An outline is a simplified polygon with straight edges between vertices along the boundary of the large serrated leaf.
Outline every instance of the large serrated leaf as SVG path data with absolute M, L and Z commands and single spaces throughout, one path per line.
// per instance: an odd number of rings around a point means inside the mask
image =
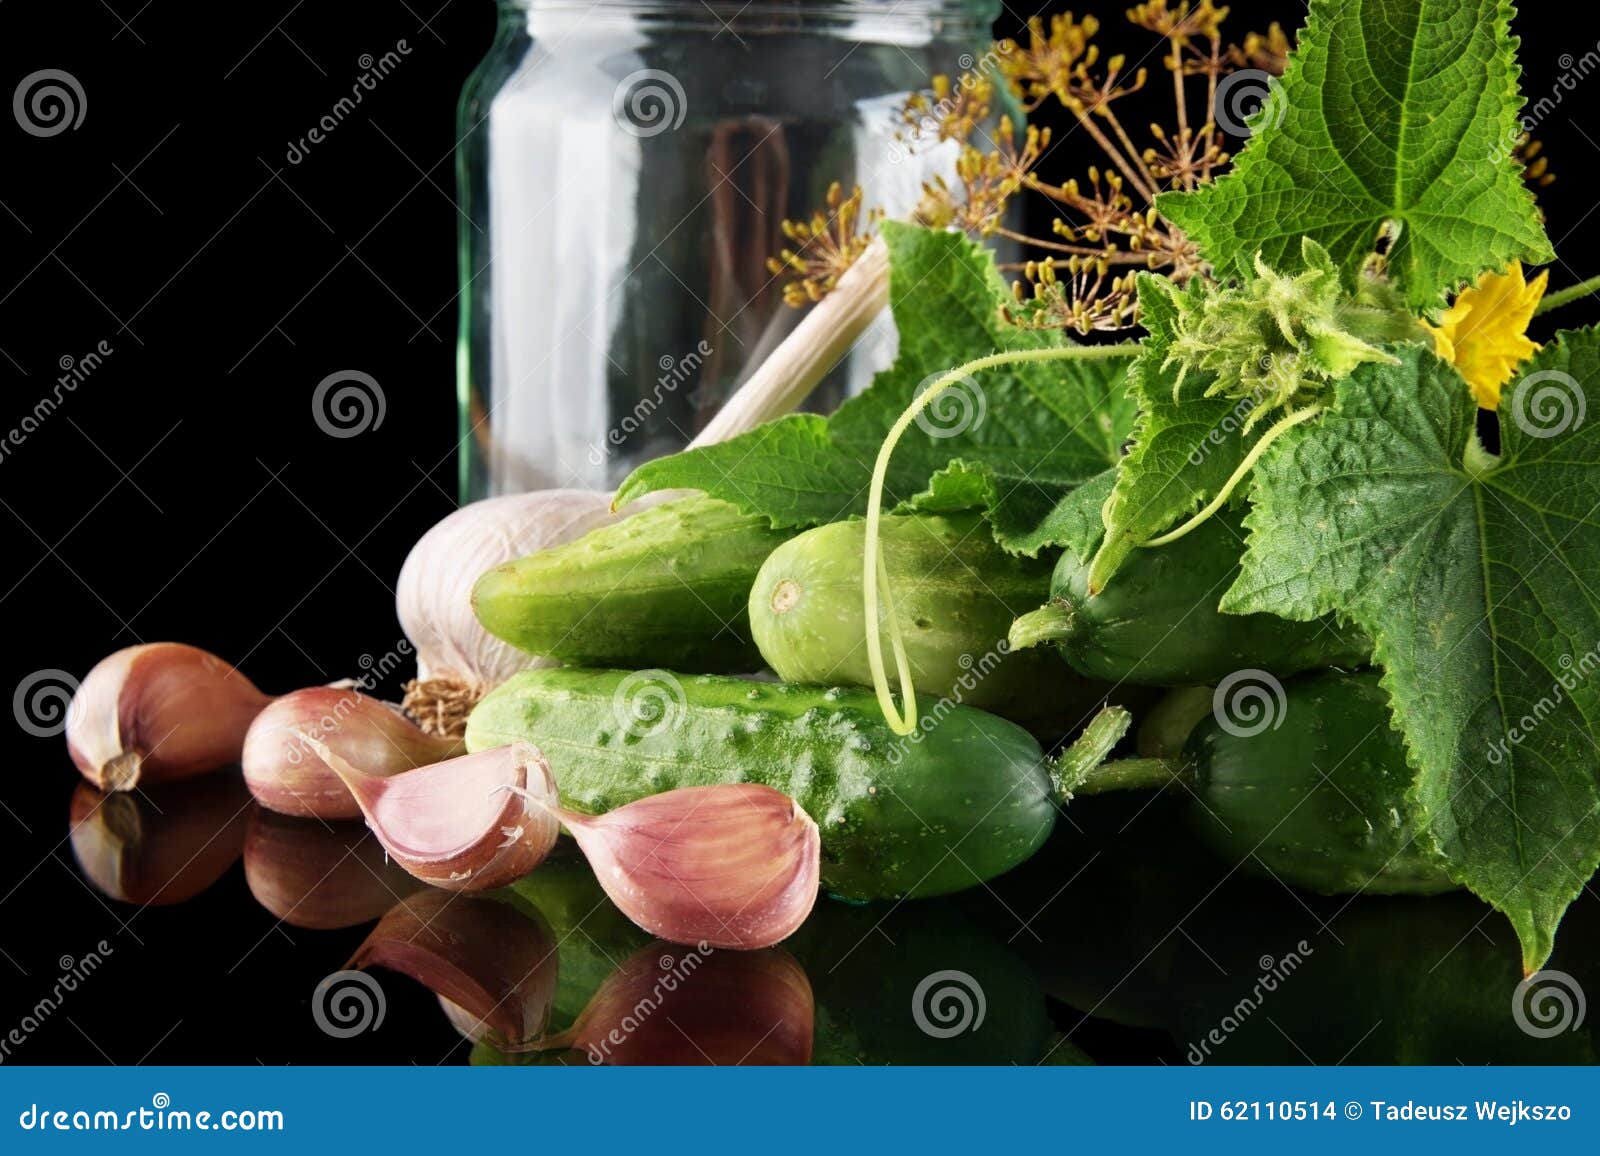
M 1269 264 L 1282 263 L 1307 235 L 1323 243 L 1346 274 L 1353 276 L 1372 249 L 1386 220 L 1402 225 L 1388 262 L 1414 307 L 1431 306 L 1449 289 L 1518 258 L 1543 264 L 1554 256 L 1511 149 L 1520 132 L 1515 39 L 1509 34 L 1510 0 L 1313 0 L 1305 28 L 1279 87 L 1254 125 L 1255 133 L 1229 173 L 1209 188 L 1159 197 L 1158 210 L 1192 237 L 1218 270 L 1244 273 L 1259 251 Z
M 1408 348 L 1398 366 L 1364 366 L 1339 386 L 1336 407 L 1315 424 L 1293 430 L 1268 450 L 1254 473 L 1249 545 L 1241 575 L 1222 602 L 1223 610 L 1310 618 L 1333 610 L 1348 614 L 1370 634 L 1416 773 L 1411 799 L 1415 820 L 1443 854 L 1454 877 L 1508 915 L 1523 944 L 1524 966 L 1534 970 L 1549 956 L 1561 914 L 1600 864 L 1600 491 L 1600 335 L 1590 330 L 1566 334 L 1521 369 L 1521 383 L 1506 386 L 1500 411 L 1503 455 L 1492 460 L 1476 444 L 1474 401 L 1457 372 L 1428 352 Z

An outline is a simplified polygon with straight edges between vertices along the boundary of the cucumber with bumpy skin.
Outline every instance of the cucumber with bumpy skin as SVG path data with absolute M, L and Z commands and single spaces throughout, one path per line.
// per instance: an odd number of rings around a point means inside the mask
M 1227 862 L 1320 893 L 1435 894 L 1456 886 L 1407 816 L 1406 793 L 1413 779 L 1400 734 L 1392 728 L 1387 699 L 1376 672 L 1349 674 L 1329 671 L 1288 681 L 1277 691 L 1268 684 L 1236 691 L 1241 699 L 1222 689 L 1210 714 L 1200 720 L 1184 745 L 1181 759 L 1131 759 L 1108 763 L 1091 770 L 1072 788 L 1081 794 L 1128 787 L 1167 785 L 1176 777 L 1192 794 L 1191 818 L 1198 836 Z
M 791 795 L 821 827 L 823 886 L 851 900 L 936 895 L 977 885 L 1025 861 L 1049 836 L 1056 817 L 1055 796 L 1039 745 L 1026 731 L 1004 720 L 968 707 L 955 707 L 907 738 L 891 732 L 871 690 L 803 687 L 723 677 L 563 668 L 522 672 L 484 698 L 469 717 L 466 740 L 470 751 L 526 740 L 541 749 L 551 765 L 564 805 L 586 813 L 601 813 L 645 796 L 681 787 L 734 782 L 762 783 Z
M 772 529 L 766 518 L 744 514 L 730 504 L 703 496 L 664 503 L 593 531 L 578 540 L 494 568 L 477 580 L 472 597 L 474 611 L 487 631 L 529 653 L 582 665 L 639 667 L 658 666 L 697 671 L 747 671 L 759 669 L 762 661 L 751 637 L 746 606 L 750 586 L 763 560 L 789 535 Z
M 1106 689 L 1079 678 L 1046 650 L 1011 653 L 1005 637 L 1015 616 L 1047 597 L 1051 563 L 1008 555 L 995 542 L 986 524 L 975 515 L 947 517 L 914 515 L 884 517 L 880 531 L 882 558 L 917 693 L 989 710 L 1041 732 L 1059 734 L 1080 724 L 1103 698 Z M 862 591 L 863 521 L 823 525 L 796 536 L 770 553 L 749 592 L 751 630 L 766 662 L 784 680 L 798 684 L 871 686 Z
M 1053 641 L 1073 668 L 1090 678 L 1152 686 L 1178 686 L 1217 682 L 1240 669 L 1262 669 L 1281 677 L 1325 666 L 1362 666 L 1370 661 L 1371 643 L 1363 634 L 1328 617 L 1301 623 L 1268 614 L 1233 615 L 1220 612 L 1218 604 L 1239 573 L 1245 535 L 1239 512 L 1223 512 L 1171 544 L 1135 551 L 1103 592 L 1088 594 L 1089 563 L 1069 550 L 1060 558 L 1052 580 L 1050 603 L 1016 621 L 1009 638 L 1016 648 Z

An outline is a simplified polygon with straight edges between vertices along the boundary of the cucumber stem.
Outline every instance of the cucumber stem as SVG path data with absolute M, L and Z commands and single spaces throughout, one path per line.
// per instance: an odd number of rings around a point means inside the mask
M 1533 312 L 1535 317 L 1600 291 L 1600 276 L 1595 276 L 1569 287 L 1545 296 Z
M 1071 638 L 1076 631 L 1077 614 L 1069 603 L 1059 601 L 1053 601 L 1039 609 L 1022 615 L 1013 622 L 1008 633 L 1008 645 L 1011 650 L 1027 649 L 1044 643 L 1061 643 Z
M 1078 738 L 1049 763 L 1049 771 L 1057 800 L 1065 804 L 1102 764 L 1111 751 L 1126 734 L 1132 723 L 1132 714 L 1121 706 L 1106 705 L 1092 718 Z
M 940 394 L 977 372 L 1010 364 L 1064 360 L 1109 360 L 1137 355 L 1139 343 L 1127 342 L 1114 345 L 1082 346 L 1004 351 L 974 359 L 943 374 L 910 403 L 894 423 L 881 446 L 874 465 L 867 509 L 863 563 L 863 593 L 868 661 L 878 702 L 891 729 L 902 736 L 911 734 L 917 722 L 915 692 L 885 570 L 878 548 L 884 484 L 892 451 L 911 424 Z M 888 683 L 878 622 L 880 581 L 904 708 L 897 708 Z
M 1088 770 L 1069 788 L 1073 794 L 1093 795 L 1112 791 L 1158 789 L 1176 781 L 1184 781 L 1192 771 L 1192 767 L 1179 759 L 1129 758 L 1102 763 Z
M 1290 413 L 1268 429 L 1251 449 L 1211 502 L 1187 521 L 1168 533 L 1145 541 L 1142 546 L 1147 548 L 1163 546 L 1182 538 L 1208 520 L 1223 507 L 1237 486 L 1249 473 L 1268 447 L 1279 437 L 1294 427 L 1321 414 L 1325 407 L 1312 405 Z

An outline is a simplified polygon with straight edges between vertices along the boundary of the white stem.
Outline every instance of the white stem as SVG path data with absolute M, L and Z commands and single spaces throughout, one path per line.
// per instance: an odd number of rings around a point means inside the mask
M 764 422 L 794 411 L 850 350 L 869 325 L 886 307 L 889 297 L 889 254 L 883 239 L 876 239 L 840 278 L 835 288 L 819 302 L 735 393 L 693 441 L 692 448 L 718 443 L 750 430 Z

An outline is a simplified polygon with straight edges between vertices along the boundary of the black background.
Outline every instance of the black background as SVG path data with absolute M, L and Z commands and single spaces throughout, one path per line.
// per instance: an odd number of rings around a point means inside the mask
M 61 364 L 108 342 L 113 352 L 40 429 L 0 460 L 0 686 L 7 694 L 32 672 L 56 667 L 81 677 L 103 654 L 138 641 L 181 639 L 225 655 L 271 692 L 343 677 L 397 644 L 392 584 L 410 544 L 453 505 L 456 479 L 454 105 L 464 77 L 488 47 L 495 17 L 489 0 L 274 3 L 250 5 L 12 0 L 0 7 L 0 90 L 39 68 L 64 68 L 84 85 L 88 114 L 78 130 L 36 139 L 0 117 L 0 427 L 12 428 L 51 387 Z M 60 956 L 80 958 L 103 938 L 115 949 L 104 971 L 6 1062 L 458 1062 L 466 1056 L 429 997 L 412 985 L 388 985 L 393 1030 L 346 1041 L 329 1041 L 306 1014 L 311 988 L 359 942 L 361 931 L 312 935 L 281 926 L 253 903 L 237 868 L 193 903 L 139 908 L 107 902 L 82 882 L 66 839 L 68 799 L 77 780 L 59 740 L 12 731 L 0 789 L 0 1033 L 51 987 Z M 1579 95 L 1539 128 L 1560 180 L 1541 195 L 1562 263 L 1551 275 L 1557 287 L 1593 273 L 1600 261 L 1591 179 L 1600 155 L 1600 127 Z M 1546 91 L 1570 51 L 1580 55 L 1600 39 L 1600 9 L 1529 3 L 1519 22 L 1526 91 Z M 311 420 L 310 391 L 328 374 L 351 368 L 373 375 L 388 398 L 382 426 L 347 441 L 327 438 Z M 348 90 L 364 54 L 380 55 L 403 38 L 413 51 L 352 118 L 297 166 L 285 163 L 285 148 Z M 1303 3 L 1235 2 L 1230 30 L 1301 24 Z M 1066 176 L 1099 159 L 1082 138 L 1064 135 L 1046 172 Z M 1153 41 L 1121 22 L 1119 1 L 1102 5 L 1107 40 L 1137 53 Z M 1012 3 L 997 30 L 1009 34 L 1034 7 Z

